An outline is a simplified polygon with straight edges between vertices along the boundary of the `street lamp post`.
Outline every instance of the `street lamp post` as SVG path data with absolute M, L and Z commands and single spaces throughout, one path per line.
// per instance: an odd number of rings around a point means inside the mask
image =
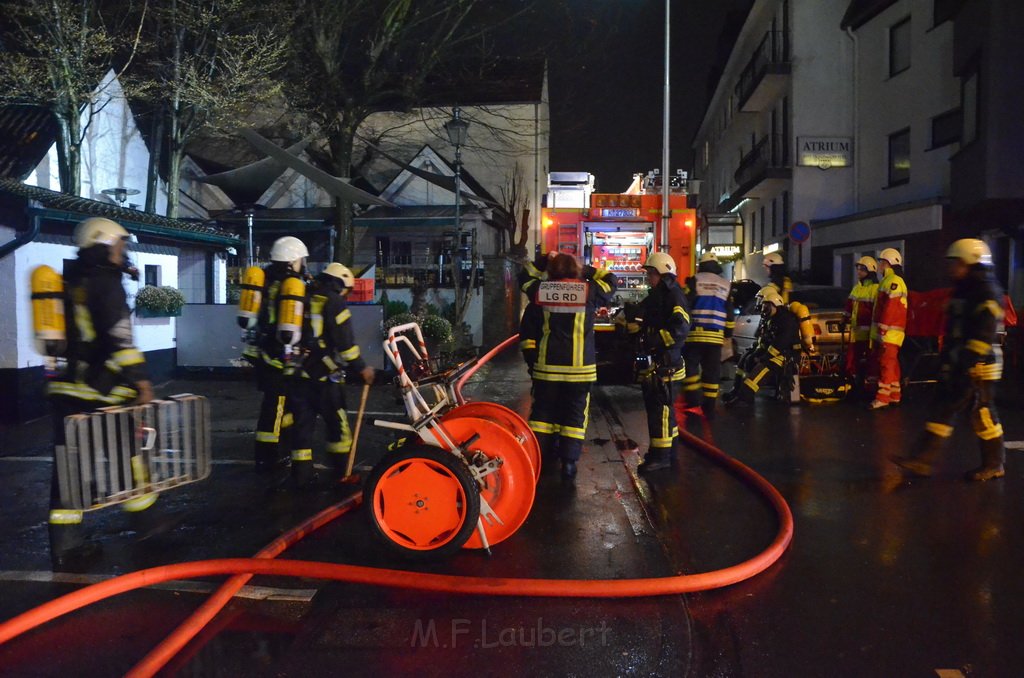
M 456 240 L 455 253 L 460 252 L 462 245 L 461 237 L 462 235 L 460 207 L 461 209 L 461 148 L 466 142 L 469 123 L 461 118 L 461 110 L 457 105 L 453 110 L 453 117 L 444 126 L 450 141 L 455 146 L 455 214 Z M 454 261 L 457 265 L 453 282 L 456 299 L 456 309 L 459 310 L 459 290 L 462 266 L 461 259 L 456 257 L 453 252 Z

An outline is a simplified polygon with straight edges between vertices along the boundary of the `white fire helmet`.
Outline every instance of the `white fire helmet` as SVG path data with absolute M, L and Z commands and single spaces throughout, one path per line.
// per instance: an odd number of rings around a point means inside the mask
M 959 259 L 968 265 L 972 265 L 979 264 L 989 266 L 993 264 L 991 252 L 987 244 L 983 241 L 979 239 L 972 239 L 968 238 L 955 241 L 950 247 L 947 252 L 946 257 Z
M 117 222 L 101 217 L 92 217 L 83 221 L 76 226 L 74 233 L 74 244 L 81 249 L 87 248 L 98 244 L 111 246 L 120 240 L 125 240 L 130 237 L 128 232 Z
M 654 252 L 648 258 L 644 265 L 644 268 L 652 268 L 660 274 L 676 274 L 676 264 L 669 254 L 662 252 Z
M 763 265 L 767 267 L 784 264 L 783 256 L 775 251 L 764 256 L 763 261 Z
M 285 236 L 276 240 L 273 244 L 271 251 L 271 260 L 277 262 L 291 263 L 295 261 L 309 256 L 308 250 L 304 243 L 296 237 L 290 236 Z
M 757 296 L 761 299 L 761 303 L 767 302 L 779 307 L 784 306 L 784 301 L 778 290 L 773 286 L 769 285 L 762 288 L 758 291 Z
M 857 260 L 857 265 L 865 267 L 869 272 L 877 272 L 877 264 L 876 260 L 872 257 L 868 256 L 862 256 Z
M 878 259 L 887 261 L 892 266 L 902 265 L 902 257 L 899 251 L 893 248 L 887 248 L 880 251 Z

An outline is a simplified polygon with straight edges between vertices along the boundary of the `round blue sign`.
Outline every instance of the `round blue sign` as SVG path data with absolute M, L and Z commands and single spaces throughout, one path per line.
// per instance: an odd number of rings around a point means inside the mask
M 805 222 L 800 221 L 792 224 L 789 231 L 789 238 L 796 243 L 803 243 L 809 239 L 811 232 L 810 226 Z

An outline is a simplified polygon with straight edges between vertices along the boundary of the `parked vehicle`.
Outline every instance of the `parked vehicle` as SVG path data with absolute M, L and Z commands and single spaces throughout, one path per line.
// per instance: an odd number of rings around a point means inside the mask
M 811 314 L 811 321 L 814 331 L 814 342 L 820 353 L 839 353 L 845 345 L 844 332 L 844 309 L 848 292 L 841 287 L 806 285 L 794 288 L 790 294 L 790 302 L 799 302 L 807 306 Z M 736 355 L 741 355 L 754 345 L 756 333 L 762 318 L 756 305 L 756 292 L 761 286 L 751 280 L 742 280 L 735 283 L 735 295 L 737 314 L 734 335 Z

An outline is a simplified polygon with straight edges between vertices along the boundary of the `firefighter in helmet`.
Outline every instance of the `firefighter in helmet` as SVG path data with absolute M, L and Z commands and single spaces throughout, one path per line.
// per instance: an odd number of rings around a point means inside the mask
M 53 407 L 53 431 L 57 457 L 62 457 L 65 440 L 64 420 L 68 415 L 93 411 L 101 407 L 129 404 L 143 404 L 153 399 L 153 390 L 142 352 L 134 345 L 131 318 L 121 278 L 130 268 L 126 255 L 129 233 L 117 222 L 104 218 L 94 217 L 82 221 L 75 229 L 73 237 L 79 256 L 65 266 L 65 317 L 70 318 L 67 329 L 67 370 L 49 383 L 47 391 Z M 93 554 L 98 548 L 85 542 L 82 526 L 83 510 L 65 505 L 60 497 L 56 462 L 52 473 L 49 531 L 54 565 L 59 567 Z M 158 497 L 150 492 L 122 504 L 139 521 Z
M 533 380 L 533 402 L 528 424 L 536 435 L 543 454 L 561 459 L 561 474 L 564 481 L 572 483 L 577 473 L 576 463 L 581 456 L 588 422 L 591 387 L 597 377 L 594 326 L 596 309 L 609 305 L 617 286 L 616 277 L 608 270 L 582 265 L 571 255 L 559 252 L 538 258 L 537 264 L 528 262 L 520 274 L 521 290 L 531 299 L 520 325 L 520 346 Z M 571 302 L 564 302 L 568 293 Z
M 846 358 L 846 370 L 859 388 L 864 386 L 868 362 L 872 314 L 879 287 L 877 275 L 877 261 L 869 256 L 863 256 L 857 261 L 856 268 L 857 281 L 853 287 L 846 303 L 846 314 L 850 329 L 850 341 Z
M 1003 431 L 995 406 L 995 388 L 1002 375 L 1002 349 L 997 340 L 1003 328 L 1004 310 L 1002 305 L 1003 293 L 993 276 L 991 251 L 980 239 L 962 239 L 953 243 L 947 252 L 948 272 L 954 286 L 946 311 L 946 326 L 941 354 L 942 378 L 922 436 L 912 455 L 894 457 L 893 461 L 911 475 L 929 476 L 943 446 L 953 432 L 952 420 L 961 411 L 969 409 L 972 425 L 981 449 L 981 465 L 965 475 L 968 481 L 983 481 L 1003 477 L 1005 454 Z
M 271 251 L 271 262 L 267 267 L 260 309 L 257 321 L 256 338 L 251 350 L 255 355 L 253 359 L 259 388 L 264 393 L 258 416 L 255 438 L 254 454 L 255 470 L 259 473 L 270 472 L 276 467 L 287 462 L 287 458 L 282 458 L 278 449 L 287 411 L 286 406 L 286 385 L 284 377 L 286 350 L 278 335 L 277 328 L 278 299 L 284 280 L 291 278 L 303 279 L 308 250 L 302 241 L 292 236 L 278 238 L 273 244 Z
M 685 291 L 690 310 L 692 325 L 685 341 L 683 352 L 686 376 L 683 381 L 683 391 L 688 409 L 700 406 L 707 420 L 713 419 L 720 383 L 723 345 L 732 335 L 735 325 L 729 282 L 722 277 L 722 268 L 716 255 L 710 251 L 701 254 L 696 275 L 688 280 Z
M 734 388 L 723 399 L 727 407 L 749 406 L 765 381 L 771 378 L 777 382 L 784 377 L 783 370 L 785 363 L 800 351 L 801 343 L 799 320 L 785 303 L 775 286 L 765 286 L 758 293 L 762 319 L 759 344 L 741 358 L 742 370 L 738 369 Z
M 783 300 L 784 304 L 788 306 L 790 302 L 790 293 L 793 288 L 792 280 L 788 277 L 784 260 L 781 254 L 777 252 L 773 252 L 764 256 L 762 263 L 768 276 L 768 286 L 772 286 L 776 289 Z
M 640 381 L 648 423 L 649 448 L 638 468 L 640 472 L 647 473 L 667 468 L 671 465 L 678 430 L 673 408 L 677 388 L 686 375 L 682 352 L 690 327 L 691 319 L 682 287 L 678 284 L 676 263 L 667 252 L 655 252 L 650 255 L 644 265 L 647 274 L 650 292 L 640 305 L 641 323 L 641 354 L 638 358 L 642 365 L 638 375 Z
M 368 385 L 374 382 L 375 370 L 366 364 L 354 339 L 351 317 L 345 298 L 354 285 L 354 276 L 348 268 L 339 263 L 331 263 L 311 283 L 308 298 L 308 327 L 304 329 L 303 343 L 306 349 L 301 360 L 290 376 L 287 392 L 288 409 L 292 416 L 289 440 L 291 447 L 292 477 L 297 486 L 310 485 L 314 479 L 312 447 L 315 423 L 318 413 L 326 424 L 327 450 L 335 476 L 339 479 L 344 476 L 352 443 L 352 437 L 347 415 L 343 384 L 346 376 L 360 379 Z
M 878 264 L 879 271 L 882 275 L 873 311 L 870 339 L 872 346 L 873 373 L 877 365 L 878 387 L 874 400 L 868 405 L 873 410 L 899 404 L 901 400 L 901 374 L 899 362 L 899 352 L 904 340 L 908 311 L 908 290 L 903 278 L 902 259 L 900 252 L 893 248 L 886 248 L 879 253 Z

